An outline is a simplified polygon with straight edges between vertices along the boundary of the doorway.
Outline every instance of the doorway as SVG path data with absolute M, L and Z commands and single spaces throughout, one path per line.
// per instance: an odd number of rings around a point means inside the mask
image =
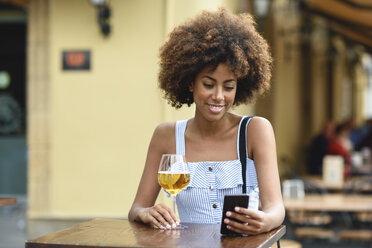
M 25 8 L 8 4 L 0 3 L 0 195 L 26 195 L 27 189 L 27 167 L 26 122 L 27 118 L 26 103 L 26 38 L 27 21 Z

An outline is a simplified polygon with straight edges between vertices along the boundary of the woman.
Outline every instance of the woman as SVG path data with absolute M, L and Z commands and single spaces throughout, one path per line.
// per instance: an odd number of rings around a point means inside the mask
M 160 189 L 157 179 L 157 171 L 162 154 L 180 153 L 185 155 L 189 163 L 191 175 L 190 184 L 176 196 L 181 222 L 214 223 L 221 223 L 223 198 L 227 194 L 242 194 L 242 169 L 237 143 L 242 117 L 229 112 L 231 107 L 254 100 L 255 96 L 269 88 L 271 59 L 267 44 L 254 28 L 255 24 L 249 14 L 234 15 L 223 9 L 216 12 L 204 12 L 184 24 L 177 27 L 170 33 L 169 39 L 160 50 L 161 67 L 159 77 L 160 87 L 171 105 L 176 108 L 195 103 L 196 109 L 194 118 L 174 123 L 163 123 L 156 128 L 149 146 L 146 163 L 136 196 L 129 214 L 129 220 L 150 224 L 162 229 L 173 229 L 180 221 L 170 208 L 163 204 L 154 205 Z M 234 212 L 228 212 L 225 222 L 230 230 L 244 234 L 256 234 L 269 231 L 282 223 L 285 213 L 282 200 L 277 166 L 275 140 L 271 124 L 264 118 L 252 117 L 246 126 L 246 154 L 247 161 L 246 186 L 247 192 L 250 196 L 248 208 L 236 208 Z M 259 199 L 262 208 L 258 211 Z

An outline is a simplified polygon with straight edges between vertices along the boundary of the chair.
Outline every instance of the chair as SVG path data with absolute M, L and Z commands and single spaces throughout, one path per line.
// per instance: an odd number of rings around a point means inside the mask
M 339 232 L 339 238 L 344 240 L 357 241 L 368 242 L 372 241 L 372 230 L 356 230 L 353 229 L 349 230 L 344 230 Z
M 288 213 L 290 221 L 294 224 L 301 225 L 309 225 L 322 226 L 331 223 L 332 219 L 330 215 L 326 212 L 321 212 L 297 211 L 289 211 Z M 311 180 L 299 177 L 299 179 L 295 179 L 295 181 L 301 180 L 303 183 L 303 189 L 306 195 L 307 194 L 311 194 L 315 193 L 320 194 L 324 194 L 328 193 L 327 189 L 316 183 Z
M 372 177 L 370 176 L 364 176 L 366 177 L 361 177 L 355 180 L 353 180 L 349 187 L 344 190 L 345 195 L 346 194 L 371 194 L 372 192 Z M 359 212 L 351 215 L 352 220 L 354 225 L 359 227 L 363 229 L 364 228 L 372 229 L 372 213 L 370 212 Z
M 372 176 L 366 176 L 362 177 L 359 177 L 351 182 L 350 184 L 344 191 L 345 194 L 372 194 Z
M 352 222 L 353 229 L 344 230 L 339 232 L 339 239 L 344 240 L 352 241 L 365 242 L 372 243 L 372 212 L 358 212 L 356 213 L 350 213 L 350 215 Z M 361 177 L 354 180 L 352 182 L 344 191 L 345 194 L 372 194 L 372 176 L 364 176 L 366 177 Z
M 323 212 L 319 213 L 315 212 L 295 211 L 289 211 L 288 214 L 291 222 L 295 224 L 309 225 L 320 226 L 326 225 L 331 223 L 332 219 L 330 215 L 326 213 Z
M 301 211 L 288 211 L 287 213 L 289 222 L 293 227 L 293 233 L 296 238 L 303 239 L 332 239 L 335 235 L 334 231 L 326 228 L 332 221 L 332 216 L 328 212 L 324 211 L 320 212 L 315 212 L 305 211 L 299 210 Z M 303 182 L 305 194 L 324 194 L 328 193 L 327 189 L 313 181 L 305 178 L 298 177 L 297 181 L 298 180 L 304 181 Z
M 302 246 L 299 242 L 292 240 L 285 239 L 281 239 L 280 242 L 280 248 L 302 248 Z M 275 243 L 275 244 L 270 247 L 274 248 L 278 248 L 277 243 Z
M 368 247 L 372 248 L 372 230 L 354 229 L 350 229 L 352 230 L 346 230 L 340 231 L 338 236 L 339 240 L 348 245 L 348 247 L 361 247 L 362 243 L 364 247 Z
M 360 213 L 356 213 L 356 218 L 359 222 L 363 223 L 367 223 L 371 224 L 372 222 L 372 213 L 370 212 L 358 212 Z
M 313 238 L 320 239 L 331 239 L 335 236 L 335 232 L 332 230 L 326 228 L 312 227 L 298 227 L 295 231 L 296 238 L 297 237 L 303 239 L 315 239 Z

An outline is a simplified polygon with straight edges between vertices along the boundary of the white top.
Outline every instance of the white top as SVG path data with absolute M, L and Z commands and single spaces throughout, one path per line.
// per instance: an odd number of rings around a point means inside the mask
M 190 171 L 190 182 L 188 186 L 177 195 L 177 203 L 178 211 L 181 222 L 188 223 L 221 223 L 223 206 L 224 195 L 242 194 L 242 187 L 243 183 L 242 174 L 242 166 L 240 161 L 239 146 L 239 134 L 237 141 L 237 152 L 238 156 L 237 160 L 225 161 L 204 161 L 188 163 Z M 245 154 L 247 160 L 246 181 L 247 193 L 249 196 L 249 209 L 258 209 L 259 203 L 259 191 L 255 166 L 254 161 L 248 158 L 248 154 Z M 176 121 L 176 153 L 185 155 L 185 132 L 188 120 Z M 240 131 L 242 120 L 239 125 L 238 135 Z M 245 128 L 248 128 L 249 120 Z

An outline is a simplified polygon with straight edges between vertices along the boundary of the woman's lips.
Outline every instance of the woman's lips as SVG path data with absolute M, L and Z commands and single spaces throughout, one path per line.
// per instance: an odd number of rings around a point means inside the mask
M 225 105 L 219 105 L 207 104 L 207 105 L 209 109 L 212 113 L 217 114 L 219 113 L 224 109 Z

